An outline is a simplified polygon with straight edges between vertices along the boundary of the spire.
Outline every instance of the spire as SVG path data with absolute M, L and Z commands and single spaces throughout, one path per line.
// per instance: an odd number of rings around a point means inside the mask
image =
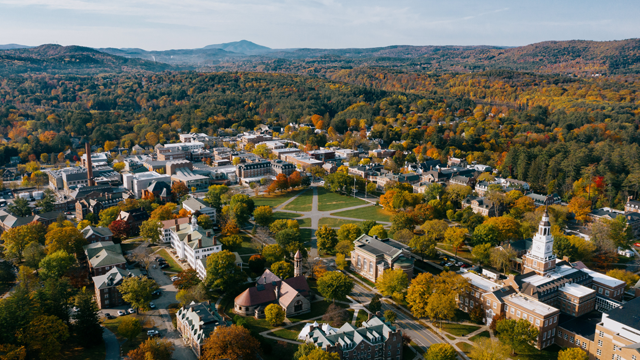
M 302 276 L 302 256 L 300 250 L 298 250 L 295 255 L 294 258 L 294 277 Z
M 303 259 L 302 258 L 302 254 L 301 256 L 300 250 L 298 250 L 295 255 L 294 258 L 294 259 L 299 260 Z

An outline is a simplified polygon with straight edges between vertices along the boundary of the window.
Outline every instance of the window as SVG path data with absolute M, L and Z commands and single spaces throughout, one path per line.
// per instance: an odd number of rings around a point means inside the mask
M 556 328 L 552 329 L 552 336 L 555 336 L 555 331 L 556 333 L 555 329 Z
M 486 305 L 489 306 L 491 305 L 491 301 L 489 300 L 488 299 Z
M 584 341 L 582 344 L 583 349 L 586 349 L 587 345 L 586 341 L 585 343 Z
M 515 309 L 511 308 L 510 313 L 513 315 L 515 311 L 513 310 Z
M 470 301 L 470 306 L 473 307 L 474 307 L 474 301 Z
M 572 337 L 569 338 L 570 343 L 574 343 L 574 338 Z
M 505 305 L 504 310 L 507 311 L 508 309 L 508 305 Z
M 497 304 L 495 301 L 493 304 L 493 308 L 496 309 L 497 308 Z
M 558 315 L 554 316 L 554 323 L 558 322 L 557 321 Z
M 608 290 L 605 291 L 605 296 L 609 296 L 610 295 L 610 291 Z
M 604 337 L 604 332 L 603 331 L 599 331 L 599 337 Z
M 543 334 L 543 340 L 546 340 L 547 336 L 547 334 L 545 331 Z
M 548 324 L 548 320 L 545 320 L 544 323 L 543 327 L 544 326 L 545 328 Z
M 565 341 L 568 337 L 568 336 L 565 332 L 564 337 Z
M 602 340 L 598 340 L 598 346 L 603 346 L 603 344 Z
M 602 355 L 602 353 L 601 349 L 597 349 L 597 355 L 600 356 Z
M 540 326 L 540 321 L 541 320 L 537 319 L 535 321 L 536 326 Z
M 602 294 L 603 293 L 602 288 L 598 288 L 598 293 Z
M 516 316 L 519 317 L 521 316 L 521 312 L 519 310 L 516 312 Z
M 577 346 L 580 346 L 580 340 L 576 339 L 575 343 L 576 343 Z
M 532 324 L 534 321 L 534 320 L 533 316 L 529 316 L 529 320 Z

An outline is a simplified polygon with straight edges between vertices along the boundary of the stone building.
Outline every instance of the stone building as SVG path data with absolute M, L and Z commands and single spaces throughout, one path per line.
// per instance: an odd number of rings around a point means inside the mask
M 410 281 L 413 277 L 413 260 L 409 247 L 389 239 L 380 239 L 376 236 L 371 236 L 364 234 L 354 241 L 354 249 L 351 253 L 351 268 L 362 276 L 374 282 L 387 269 L 402 269 L 407 275 Z

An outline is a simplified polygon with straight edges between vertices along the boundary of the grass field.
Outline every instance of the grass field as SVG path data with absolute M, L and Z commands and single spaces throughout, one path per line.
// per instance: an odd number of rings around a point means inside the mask
M 312 233 L 312 229 L 304 228 L 305 229 L 300 229 L 300 236 L 303 243 L 305 243 L 311 241 Z
M 241 247 L 231 250 L 234 252 L 238 252 L 239 255 L 254 254 L 259 252 L 254 246 L 249 237 L 245 236 L 243 236 L 243 241 Z
M 300 332 L 304 327 L 306 325 L 306 321 L 305 323 L 301 323 L 291 327 L 287 327 L 287 328 L 272 332 L 272 335 L 280 337 L 286 339 L 291 340 L 298 341 L 297 337 Z
M 162 249 L 155 254 L 158 256 L 160 256 L 166 260 L 169 265 L 169 268 L 166 268 L 162 270 L 168 271 L 179 272 L 183 271 L 183 268 L 176 263 L 169 253 L 164 249 Z
M 337 216 L 346 217 L 365 220 L 371 220 L 385 222 L 391 222 L 391 218 L 394 214 L 390 212 L 386 211 L 380 207 L 375 206 L 371 206 L 334 213 L 331 215 Z
M 363 222 L 357 221 L 349 220 L 333 218 L 321 218 L 319 221 L 319 226 L 328 225 L 326 226 L 337 228 L 345 224 L 354 224 L 359 225 Z
M 360 327 L 363 321 L 367 321 L 368 317 L 368 313 L 367 312 L 363 310 L 359 310 L 359 311 L 356 318 L 356 327 Z
M 490 334 L 489 331 L 484 331 L 470 338 L 471 341 L 476 342 L 483 338 L 490 338 Z
M 331 304 L 331 301 L 321 301 L 311 302 L 311 310 L 309 313 L 298 315 L 294 318 L 287 318 L 293 323 L 298 322 L 323 315 L 327 312 L 326 311 Z M 347 309 L 348 306 L 344 304 L 335 302 L 339 306 Z
M 312 190 L 307 190 L 294 199 L 293 201 L 286 205 L 283 209 L 287 210 L 294 211 L 308 212 L 312 210 L 313 192 Z
M 293 190 L 288 192 L 269 195 L 263 195 L 256 197 L 252 197 L 252 201 L 253 200 L 256 207 L 261 206 L 267 206 L 276 207 L 297 194 L 305 190 Z
M 443 330 L 455 336 L 464 336 L 477 330 L 480 328 L 479 326 L 459 324 L 455 323 L 442 323 L 442 330 Z
M 311 219 L 309 218 L 305 218 L 303 219 L 299 219 L 297 220 L 299 224 L 300 227 L 311 227 Z
M 274 220 L 283 219 L 288 219 L 297 218 L 301 216 L 300 214 L 291 213 L 283 212 L 274 212 L 273 214 L 273 218 Z
M 520 349 L 515 355 L 511 355 L 510 358 L 514 360 L 541 360 L 545 359 L 554 360 L 558 358 L 558 352 L 563 349 L 555 343 L 541 350 L 539 350 L 528 344 L 525 349 Z
M 318 211 L 332 211 L 354 206 L 363 205 L 369 203 L 359 199 L 331 192 L 323 188 L 318 188 Z

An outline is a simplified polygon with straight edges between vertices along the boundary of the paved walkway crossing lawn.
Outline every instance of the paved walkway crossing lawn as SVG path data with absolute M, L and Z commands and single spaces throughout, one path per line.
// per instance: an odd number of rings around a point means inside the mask
M 312 190 L 307 190 L 294 199 L 294 200 L 283 207 L 284 210 L 296 211 L 305 212 L 309 212 L 312 210 L 313 192 Z
M 338 228 L 344 224 L 353 224 L 360 225 L 362 222 L 351 220 L 346 219 L 330 218 L 326 217 L 328 218 L 321 218 L 318 223 L 319 227 L 320 226 L 326 225 L 333 228 Z
M 299 193 L 305 190 L 294 190 L 284 193 L 278 193 L 270 195 L 263 195 L 256 197 L 252 197 L 252 201 L 253 200 L 256 207 L 261 206 L 267 206 L 276 207 Z
M 383 209 L 383 208 L 372 205 L 372 206 L 349 210 L 333 213 L 330 215 L 336 216 L 352 218 L 360 219 L 365 220 L 372 220 L 386 222 L 391 222 L 391 218 L 394 214 Z
M 354 206 L 365 205 L 367 204 L 367 202 L 358 198 L 353 197 L 331 192 L 323 188 L 318 188 L 318 211 L 332 211 Z

